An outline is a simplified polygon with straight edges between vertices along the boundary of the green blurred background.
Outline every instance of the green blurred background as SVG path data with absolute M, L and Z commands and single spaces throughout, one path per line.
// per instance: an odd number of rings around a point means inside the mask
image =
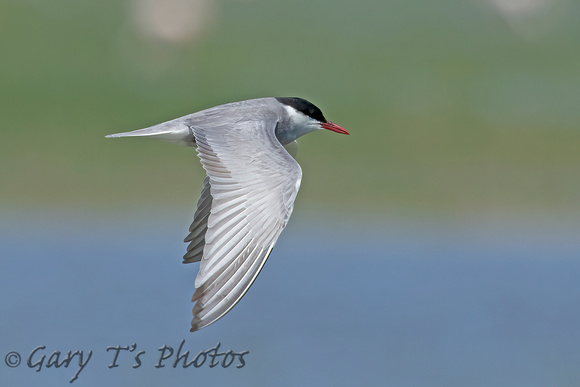
M 580 2 L 560 0 L 384 1 L 295 1 L 173 0 L 167 1 L 5 0 L 0 3 L 0 129 L 0 206 L 5 208 L 112 209 L 129 206 L 194 206 L 204 174 L 192 149 L 146 140 L 105 140 L 106 134 L 137 129 L 222 103 L 262 96 L 301 96 L 321 107 L 327 118 L 350 130 L 351 137 L 319 132 L 301 139 L 298 159 L 305 173 L 298 203 L 304 208 L 372 214 L 386 213 L 483 215 L 512 213 L 560 214 L 578 212 L 580 152 Z

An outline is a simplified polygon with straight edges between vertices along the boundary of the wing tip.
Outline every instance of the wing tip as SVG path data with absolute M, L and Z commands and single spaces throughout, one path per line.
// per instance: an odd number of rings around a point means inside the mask
M 192 320 L 191 321 L 191 325 L 190 332 L 195 332 L 200 330 L 212 324 L 218 320 L 219 320 L 219 318 L 215 319 L 211 319 L 207 321 L 205 321 L 194 316 Z

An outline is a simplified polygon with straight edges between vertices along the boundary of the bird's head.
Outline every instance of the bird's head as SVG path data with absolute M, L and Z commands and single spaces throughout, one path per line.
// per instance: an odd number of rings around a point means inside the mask
M 320 109 L 305 99 L 294 97 L 285 97 L 281 98 L 276 98 L 284 107 L 288 113 L 288 124 L 283 128 L 279 128 L 285 133 L 277 133 L 279 137 L 284 137 L 284 142 L 291 142 L 303 135 L 318 129 L 327 129 L 342 134 L 349 134 L 345 129 L 338 125 L 327 120 Z

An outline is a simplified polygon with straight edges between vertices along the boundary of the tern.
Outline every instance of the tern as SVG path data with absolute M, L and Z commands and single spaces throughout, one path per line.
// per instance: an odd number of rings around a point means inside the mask
M 206 175 L 192 223 L 185 241 L 189 243 L 182 263 L 201 262 L 194 286 L 191 332 L 199 330 L 220 319 L 237 304 L 256 279 L 290 217 L 302 177 L 301 168 L 294 158 L 297 150 L 296 139 L 320 128 L 343 134 L 349 134 L 345 129 L 327 120 L 319 108 L 305 99 L 292 97 L 268 97 L 224 104 L 143 129 L 105 136 L 109 138 L 126 137 L 148 137 L 189 146 L 195 146 Z

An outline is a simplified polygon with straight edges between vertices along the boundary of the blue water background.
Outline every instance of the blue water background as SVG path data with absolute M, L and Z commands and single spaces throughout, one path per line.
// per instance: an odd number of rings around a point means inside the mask
M 45 212 L 7 213 L 0 222 L 0 386 L 34 386 L 67 385 L 79 367 L 76 358 L 69 367 L 32 369 L 25 364 L 31 351 L 42 344 L 47 347 L 32 360 L 59 351 L 93 350 L 92 358 L 72 386 L 130 385 L 347 386 L 580 386 L 580 245 L 577 222 L 540 218 L 483 222 L 479 221 L 387 217 L 370 221 L 342 215 L 296 213 L 257 280 L 245 297 L 226 317 L 200 332 L 188 333 L 197 264 L 181 264 L 189 214 L 160 210 L 145 213 L 107 214 L 88 211 L 65 215 Z M 192 357 L 221 343 L 220 351 L 248 352 L 243 368 L 204 365 L 172 368 L 174 358 L 164 361 L 165 367 L 156 368 L 164 344 L 176 350 L 182 339 Z M 126 345 L 137 344 L 135 353 L 120 352 L 117 368 L 109 369 L 114 353 L 105 351 L 108 346 Z M 19 367 L 7 367 L 5 356 L 13 350 L 22 355 Z M 143 349 L 142 366 L 134 370 L 134 354 Z

